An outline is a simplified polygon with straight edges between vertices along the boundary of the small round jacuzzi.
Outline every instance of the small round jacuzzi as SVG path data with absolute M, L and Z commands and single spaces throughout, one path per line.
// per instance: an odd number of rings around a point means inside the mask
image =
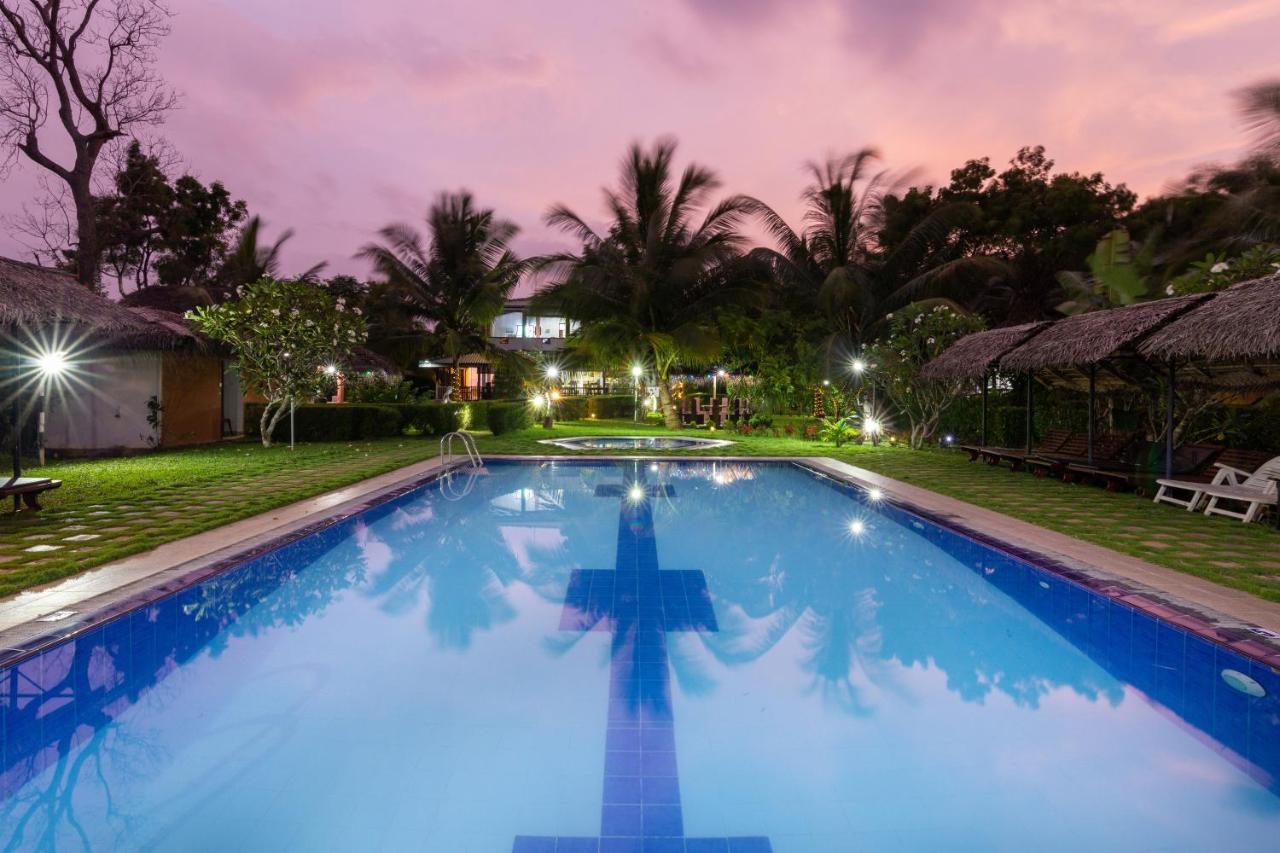
M 576 450 L 690 450 L 722 447 L 730 445 L 732 441 L 697 437 L 675 436 L 582 436 L 560 439 L 543 439 L 540 443 Z

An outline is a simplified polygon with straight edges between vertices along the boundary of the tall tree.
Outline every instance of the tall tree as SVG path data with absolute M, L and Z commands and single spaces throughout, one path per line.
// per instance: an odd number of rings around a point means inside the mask
M 489 329 L 527 266 L 508 245 L 518 232 L 516 224 L 497 217 L 493 210 L 477 207 L 471 194 L 465 190 L 454 193 L 441 193 L 426 215 L 427 244 L 413 227 L 406 224 L 391 224 L 378 232 L 383 242 L 367 244 L 358 255 L 371 261 L 391 289 L 399 293 L 408 312 L 429 327 L 431 335 L 449 361 L 455 382 L 462 355 L 477 352 L 490 352 Z
M 914 188 L 902 197 L 885 198 L 885 228 L 882 241 L 886 251 L 893 252 L 900 235 L 911 234 L 918 223 L 938 209 L 957 204 L 967 204 L 976 216 L 931 245 L 919 263 L 933 267 L 961 258 L 986 257 L 1003 262 L 1004 272 L 986 271 L 956 287 L 966 305 L 981 311 L 993 326 L 1054 316 L 1057 306 L 1067 298 L 1058 275 L 1063 270 L 1081 270 L 1101 239 L 1116 228 L 1132 209 L 1137 196 L 1122 184 L 1113 186 L 1099 173 L 1088 174 L 1055 172 L 1042 146 L 1022 148 L 1003 172 L 997 172 L 986 158 L 971 160 L 952 172 L 949 184 L 935 191 L 932 187 Z
M 875 167 L 880 157 L 874 149 L 866 148 L 848 155 L 805 164 L 810 179 L 801 196 L 805 204 L 802 230 L 796 231 L 779 214 L 761 200 L 749 199 L 749 209 L 762 220 L 777 247 L 756 249 L 754 255 L 772 264 L 784 303 L 826 319 L 828 361 L 864 344 L 886 312 L 929 292 L 964 267 L 990 267 L 983 257 L 940 259 L 932 266 L 921 266 L 920 259 L 930 245 L 940 241 L 959 224 L 973 218 L 969 204 L 932 204 L 895 242 L 890 252 L 884 248 L 885 201 L 902 181 Z
M 555 205 L 546 216 L 547 224 L 565 231 L 581 242 L 581 250 L 547 255 L 537 263 L 554 278 L 538 295 L 538 302 L 557 307 L 581 323 L 577 345 L 607 359 L 645 357 L 657 377 L 660 402 L 666 424 L 673 429 L 680 425 L 670 383 L 673 367 L 710 362 L 721 350 L 715 319 L 719 308 L 752 297 L 751 288 L 735 268 L 743 241 L 738 228 L 750 205 L 744 196 L 734 196 L 711 205 L 711 196 L 721 185 L 714 171 L 695 163 L 687 166 L 677 179 L 673 170 L 676 141 L 662 138 L 648 151 L 635 143 L 623 161 L 619 187 L 603 191 L 610 218 L 606 233 L 597 233 L 582 217 L 563 205 Z
M 0 135 L 11 159 L 18 152 L 65 183 L 75 206 L 77 239 L 76 270 L 80 283 L 95 289 L 99 287 L 100 253 L 92 178 L 103 148 L 112 140 L 129 134 L 139 127 L 159 123 L 176 98 L 154 71 L 155 51 L 168 30 L 169 10 L 157 0 L 0 0 Z M 62 141 L 51 141 L 46 131 L 52 108 L 63 131 Z M 69 143 L 71 161 L 60 160 L 58 153 Z

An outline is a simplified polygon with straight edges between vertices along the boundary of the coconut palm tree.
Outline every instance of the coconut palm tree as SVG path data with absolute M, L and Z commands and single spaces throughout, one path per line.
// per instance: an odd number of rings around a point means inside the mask
M 242 285 L 259 281 L 265 277 L 278 278 L 283 247 L 294 235 L 293 229 L 286 229 L 275 242 L 268 245 L 263 243 L 263 221 L 256 214 L 246 222 L 232 250 L 227 256 L 215 277 L 213 299 L 218 301 Z M 302 281 L 315 282 L 326 264 L 322 262 L 309 268 L 295 278 Z
M 497 218 L 493 210 L 477 208 L 471 193 L 464 191 L 441 194 L 426 215 L 427 244 L 412 226 L 394 223 L 378 232 L 383 242 L 366 245 L 358 255 L 371 260 L 391 288 L 398 291 L 408 311 L 430 326 L 438 347 L 449 360 L 455 382 L 461 357 L 469 353 L 490 353 L 489 326 L 500 312 L 528 263 L 518 258 L 508 246 L 519 230 L 513 222 Z
M 994 272 L 995 264 L 986 258 L 963 258 L 922 271 L 913 268 L 932 241 L 938 241 L 973 212 L 967 204 L 943 205 L 927 215 L 887 254 L 881 246 L 886 197 L 905 184 L 907 176 L 895 177 L 885 170 L 876 168 L 879 156 L 875 149 L 865 148 L 853 153 L 806 164 L 809 182 L 800 195 L 805 204 L 802 229 L 795 230 L 767 204 L 752 197 L 746 204 L 774 239 L 777 248 L 759 247 L 752 254 L 770 265 L 788 303 L 827 318 L 830 333 L 826 344 L 828 356 L 863 345 L 885 313 L 933 290 L 944 290 L 946 281 L 964 269 L 982 267 Z
M 582 324 L 573 344 L 597 359 L 616 362 L 643 357 L 656 377 L 664 420 L 670 429 L 680 426 L 670 382 L 674 367 L 709 363 L 721 352 L 715 320 L 718 309 L 753 299 L 752 283 L 734 270 L 743 241 L 737 227 L 747 211 L 747 199 L 736 195 L 712 204 L 711 195 L 722 185 L 713 170 L 691 162 L 677 178 L 673 166 L 677 142 L 661 138 L 648 150 L 635 143 L 624 158 L 618 188 L 604 191 L 610 221 L 602 234 L 563 204 L 552 207 L 545 221 L 581 241 L 581 250 L 543 256 L 536 265 L 554 279 L 538 293 L 537 303 L 559 309 Z

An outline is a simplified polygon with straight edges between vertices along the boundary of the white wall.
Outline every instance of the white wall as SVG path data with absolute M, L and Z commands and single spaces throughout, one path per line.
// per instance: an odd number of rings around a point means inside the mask
M 46 431 L 46 447 L 52 450 L 106 450 L 116 448 L 146 448 L 152 446 L 147 439 L 158 438 L 147 421 L 149 398 L 161 395 L 161 354 L 140 352 L 136 353 L 100 354 L 79 368 L 47 402 Z

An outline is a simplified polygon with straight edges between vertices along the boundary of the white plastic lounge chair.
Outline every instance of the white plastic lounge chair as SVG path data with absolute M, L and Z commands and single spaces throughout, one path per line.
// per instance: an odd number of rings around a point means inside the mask
M 1280 457 L 1276 457 L 1262 465 L 1252 473 L 1220 463 L 1217 464 L 1218 472 L 1210 483 L 1164 479 L 1158 479 L 1159 488 L 1153 500 L 1182 506 L 1191 511 L 1197 510 L 1204 499 L 1209 498 L 1204 514 L 1218 514 L 1240 519 L 1246 523 L 1256 520 L 1266 506 L 1275 505 L 1277 498 L 1277 482 L 1280 478 Z M 1244 511 L 1236 511 L 1220 505 L 1223 500 L 1248 504 Z M 1185 499 L 1170 494 L 1170 490 L 1190 492 L 1190 497 Z

